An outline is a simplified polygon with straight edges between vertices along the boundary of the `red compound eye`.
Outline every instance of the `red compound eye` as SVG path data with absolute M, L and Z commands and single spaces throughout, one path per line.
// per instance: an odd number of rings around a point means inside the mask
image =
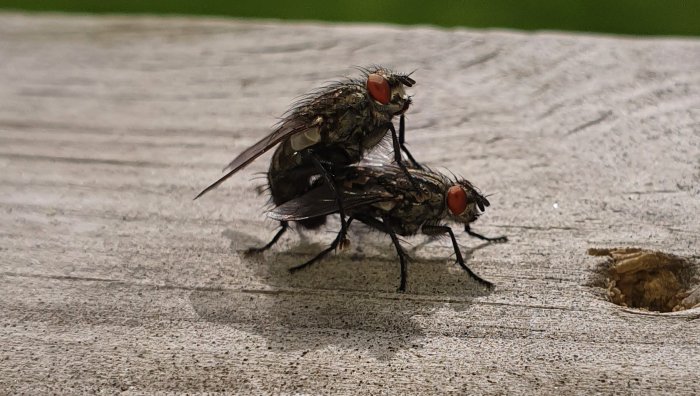
M 384 105 L 388 105 L 390 98 L 390 92 L 391 92 L 388 81 L 382 76 L 378 74 L 374 73 L 368 75 L 367 84 L 367 88 L 371 97 L 378 102 Z
M 448 189 L 447 196 L 447 205 L 450 211 L 455 215 L 460 215 L 466 210 L 467 206 L 467 197 L 466 193 L 462 187 L 457 185 L 454 185 Z

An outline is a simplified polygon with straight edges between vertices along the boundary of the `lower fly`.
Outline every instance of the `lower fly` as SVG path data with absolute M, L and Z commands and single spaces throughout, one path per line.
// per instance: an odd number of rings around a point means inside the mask
M 330 246 L 308 261 L 291 269 L 293 272 L 308 267 L 336 249 L 345 239 L 349 226 L 356 220 L 374 229 L 389 235 L 399 258 L 401 271 L 399 291 L 405 291 L 406 286 L 408 257 L 399 240 L 398 236 L 410 236 L 420 233 L 430 236 L 449 235 L 458 264 L 476 281 L 485 287 L 493 287 L 492 283 L 473 272 L 466 264 L 459 247 L 456 236 L 449 223 L 461 224 L 468 235 L 490 242 L 507 242 L 507 236 L 493 238 L 484 236 L 471 230 L 470 226 L 491 203 L 466 179 L 451 178 L 431 170 L 410 168 L 410 177 L 396 164 L 358 165 L 345 167 L 338 171 L 335 177 L 348 219 Z M 326 184 L 322 183 L 301 196 L 276 207 L 268 214 L 272 218 L 283 222 L 296 221 L 312 221 L 340 211 L 334 193 Z

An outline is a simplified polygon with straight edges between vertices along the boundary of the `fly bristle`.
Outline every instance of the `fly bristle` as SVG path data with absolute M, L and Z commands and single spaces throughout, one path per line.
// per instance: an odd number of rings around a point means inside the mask
M 257 180 L 267 180 L 267 172 L 262 172 L 262 174 L 257 174 L 257 176 L 252 177 L 248 180 L 251 181 L 251 182 Z
M 370 74 L 376 73 L 380 71 L 387 75 L 393 77 L 397 81 L 406 86 L 411 87 L 415 85 L 416 81 L 410 77 L 415 71 L 415 70 L 407 74 L 403 73 L 394 72 L 391 68 L 387 67 L 377 64 L 372 64 L 367 66 L 353 66 L 363 74 L 365 78 Z
M 321 86 L 313 89 L 307 93 L 297 96 L 288 110 L 283 115 L 283 120 L 304 114 L 304 113 L 308 107 L 316 105 L 328 105 L 330 100 L 329 95 L 331 96 L 339 89 L 355 87 L 355 86 L 364 87 L 365 81 L 361 79 L 353 78 L 344 78 L 340 79 L 328 81 Z

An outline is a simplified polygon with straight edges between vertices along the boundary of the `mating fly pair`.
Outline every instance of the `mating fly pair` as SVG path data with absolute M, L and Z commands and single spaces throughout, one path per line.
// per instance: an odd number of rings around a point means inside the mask
M 407 257 L 395 235 L 413 235 L 420 230 L 427 235 L 447 234 L 451 236 L 458 263 L 477 280 L 486 285 L 491 285 L 473 273 L 464 263 L 452 230 L 439 222 L 448 217 L 464 224 L 468 234 L 489 240 L 469 230 L 469 225 L 489 203 L 466 180 L 458 181 L 450 188 L 448 178 L 422 168 L 406 148 L 404 114 L 412 101 L 404 89 L 416 83 L 409 75 L 394 73 L 380 66 L 363 70 L 363 77 L 335 83 L 310 93 L 289 111 L 272 133 L 245 150 L 228 165 L 225 175 L 201 192 L 195 199 L 214 188 L 277 144 L 267 175 L 272 201 L 276 207 L 270 216 L 280 221 L 281 228 L 269 243 L 262 247 L 249 249 L 248 253 L 262 252 L 275 244 L 293 221 L 305 228 L 316 228 L 324 224 L 327 215 L 339 213 L 341 221 L 341 228 L 333 244 L 314 258 L 292 270 L 303 268 L 318 260 L 344 242 L 349 224 L 355 219 L 390 235 L 399 255 L 401 266 L 401 291 L 405 290 Z M 394 163 L 374 166 L 349 166 L 359 162 L 368 151 L 380 143 L 390 131 Z M 399 131 L 394 130 L 392 118 L 400 116 Z M 404 162 L 402 150 L 409 162 L 408 167 Z
M 405 87 L 411 87 L 416 83 L 409 75 L 396 73 L 382 67 L 363 68 L 361 78 L 336 82 L 312 92 L 300 100 L 285 115 L 273 132 L 245 150 L 224 169 L 225 175 L 198 194 L 196 199 L 216 187 L 277 144 L 267 175 L 269 189 L 273 204 L 280 205 L 309 191 L 313 180 L 320 176 L 332 190 L 337 202 L 341 219 L 341 229 L 347 229 L 342 199 L 336 191 L 333 176 L 337 169 L 360 161 L 366 151 L 377 145 L 390 130 L 396 161 L 407 176 L 408 171 L 402 160 L 402 149 L 414 166 L 419 166 L 404 145 L 404 114 L 411 104 L 411 99 L 405 91 Z M 271 247 L 288 228 L 288 222 L 282 221 L 280 230 L 268 244 L 260 248 L 250 249 L 250 253 L 263 251 Z M 325 223 L 325 216 L 298 222 L 304 228 L 317 228 Z M 392 121 L 395 116 L 400 116 L 400 127 L 397 135 Z

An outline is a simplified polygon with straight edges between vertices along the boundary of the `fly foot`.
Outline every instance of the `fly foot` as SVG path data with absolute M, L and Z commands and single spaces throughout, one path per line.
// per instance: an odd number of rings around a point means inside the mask
M 351 243 L 349 239 L 346 237 L 344 237 L 339 241 L 338 246 L 339 250 L 344 250 L 350 247 Z

